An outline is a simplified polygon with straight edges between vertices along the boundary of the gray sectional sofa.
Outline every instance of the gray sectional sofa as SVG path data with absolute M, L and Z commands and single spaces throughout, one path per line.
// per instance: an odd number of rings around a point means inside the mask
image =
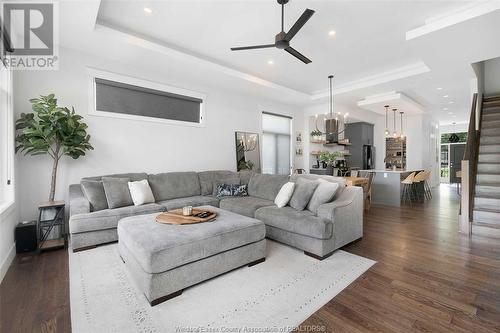
M 71 236 L 71 245 L 74 252 L 118 240 L 117 229 L 118 221 L 126 217 L 156 213 L 189 205 L 194 206 L 210 205 L 264 222 L 266 229 L 266 237 L 300 249 L 305 253 L 318 259 L 323 259 L 339 248 L 362 237 L 363 233 L 363 197 L 362 188 L 345 186 L 345 179 L 337 177 L 312 175 L 294 175 L 290 176 L 257 174 L 252 172 L 207 171 L 203 172 L 177 172 L 157 174 L 133 173 L 85 178 L 78 184 L 70 185 L 70 215 L 69 228 Z M 282 185 L 289 181 L 295 181 L 300 177 L 311 179 L 323 178 L 328 181 L 339 183 L 339 188 L 332 202 L 320 205 L 316 213 L 308 210 L 299 211 L 287 206 L 279 209 L 273 202 Z M 155 198 L 155 203 L 138 206 L 129 206 L 109 209 L 105 197 L 97 195 L 95 190 L 91 193 L 84 193 L 83 183 L 98 187 L 103 177 L 128 178 L 133 181 L 147 178 Z M 219 200 L 214 194 L 214 188 L 219 183 L 230 184 L 248 184 L 248 196 L 240 197 L 226 197 Z

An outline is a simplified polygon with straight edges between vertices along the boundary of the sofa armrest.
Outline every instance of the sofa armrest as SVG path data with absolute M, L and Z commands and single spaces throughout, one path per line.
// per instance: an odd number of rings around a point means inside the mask
M 69 186 L 70 215 L 70 217 L 77 214 L 90 213 L 90 203 L 85 196 L 83 192 L 80 184 L 73 184 Z
M 338 248 L 347 244 L 363 236 L 363 189 L 360 187 L 348 186 L 335 201 L 325 204 L 319 206 L 317 214 L 320 217 L 332 221 L 333 225 L 333 234 L 335 242 L 335 248 Z

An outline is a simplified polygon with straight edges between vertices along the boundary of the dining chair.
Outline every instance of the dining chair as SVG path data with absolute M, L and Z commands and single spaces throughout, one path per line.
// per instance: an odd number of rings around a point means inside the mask
M 372 185 L 375 174 L 374 172 L 359 171 L 358 173 L 358 177 L 362 178 L 366 178 L 369 180 L 361 187 L 363 187 L 363 191 L 364 207 L 365 210 L 369 210 L 371 206 L 372 200 L 372 191 L 371 193 Z

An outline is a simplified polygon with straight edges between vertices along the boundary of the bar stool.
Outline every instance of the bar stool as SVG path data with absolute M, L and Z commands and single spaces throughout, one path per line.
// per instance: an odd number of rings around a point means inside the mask
M 428 172 L 426 169 L 425 173 L 426 172 L 424 180 L 424 189 L 426 197 L 428 200 L 432 199 L 432 192 L 429 183 L 431 173 L 430 169 Z
M 402 201 L 403 203 L 409 201 L 407 202 L 411 203 L 413 199 L 413 181 L 415 177 L 415 172 L 413 172 L 405 178 L 401 183 L 403 186 Z
M 425 191 L 425 183 L 426 171 L 424 170 L 425 171 L 421 171 L 417 174 L 415 176 L 413 180 L 413 184 L 412 186 L 417 200 L 419 201 L 423 201 L 426 196 Z

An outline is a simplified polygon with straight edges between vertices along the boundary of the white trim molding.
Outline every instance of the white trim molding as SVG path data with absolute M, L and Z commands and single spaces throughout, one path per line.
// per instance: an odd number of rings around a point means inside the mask
M 0 283 L 2 282 L 7 272 L 15 257 L 16 253 L 15 243 L 13 243 L 4 259 L 0 264 Z
M 207 95 L 203 93 L 197 92 L 190 90 L 147 80 L 96 69 L 87 67 L 88 84 L 89 106 L 88 113 L 90 116 L 109 117 L 129 120 L 154 122 L 172 125 L 196 127 L 205 127 L 206 121 L 206 107 Z M 198 123 L 183 121 L 151 117 L 109 112 L 97 110 L 96 103 L 96 91 L 95 78 L 99 78 L 112 81 L 161 91 L 200 99 L 203 101 L 200 106 L 200 120 Z
M 484 1 L 478 1 L 472 4 L 465 6 L 460 9 L 438 17 L 427 19 L 424 25 L 409 31 L 406 34 L 406 41 L 411 40 L 431 33 L 472 19 L 492 12 L 500 9 L 500 1 L 496 0 L 488 0 Z
M 429 67 L 423 62 L 418 62 L 416 63 L 379 73 L 375 75 L 365 77 L 359 80 L 352 81 L 338 86 L 333 91 L 334 95 L 340 94 L 360 89 L 378 85 L 389 82 L 426 73 L 431 71 Z M 317 100 L 329 97 L 329 91 L 326 89 L 315 93 L 311 96 L 311 100 Z

